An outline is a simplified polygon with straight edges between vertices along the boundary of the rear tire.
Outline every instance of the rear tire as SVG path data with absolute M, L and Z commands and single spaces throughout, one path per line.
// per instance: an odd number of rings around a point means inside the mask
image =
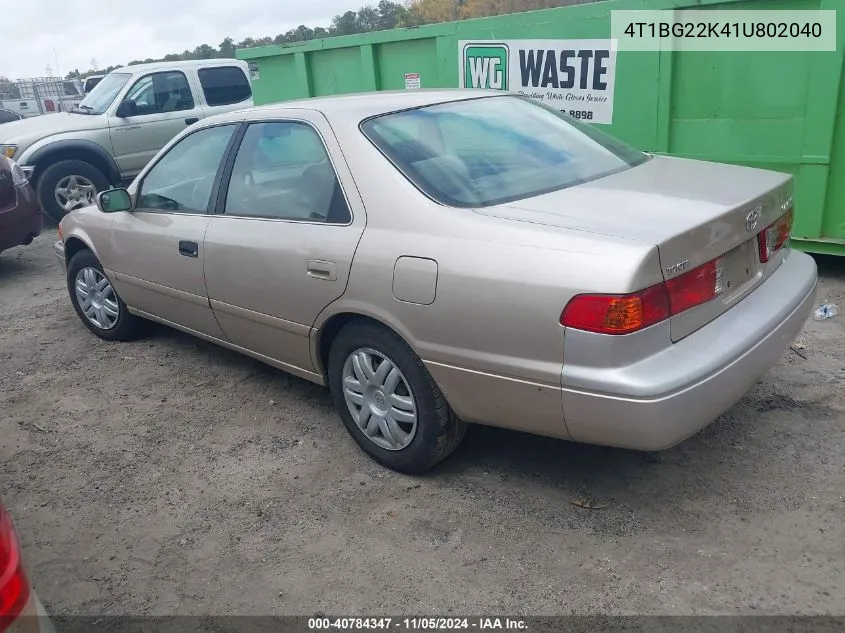
M 329 385 L 336 408 L 349 432 L 360 447 L 382 465 L 403 473 L 422 473 L 448 457 L 459 445 L 466 433 L 467 425 L 454 414 L 442 393 L 421 360 L 401 337 L 389 329 L 361 319 L 346 325 L 333 341 L 329 355 L 328 372 Z
M 96 256 L 89 250 L 81 250 L 72 257 L 68 265 L 67 274 L 67 285 L 71 301 L 76 312 L 83 323 L 89 330 L 102 339 L 112 341 L 124 341 L 134 339 L 142 333 L 144 323 L 142 319 L 129 313 L 128 309 L 111 284 Z
M 108 189 L 110 185 L 105 175 L 98 169 L 89 163 L 78 160 L 63 160 L 48 166 L 38 179 L 36 190 L 43 211 L 58 223 L 69 211 L 96 203 L 96 194 Z M 65 206 L 61 206 L 57 197 L 57 190 L 66 191 Z

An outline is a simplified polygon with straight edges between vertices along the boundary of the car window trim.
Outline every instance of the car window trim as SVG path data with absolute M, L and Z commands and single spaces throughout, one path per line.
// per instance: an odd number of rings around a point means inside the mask
M 227 158 L 226 165 L 219 184 L 218 193 L 215 207 L 211 213 L 216 216 L 252 220 L 343 227 L 347 227 L 353 224 L 355 215 L 345 188 L 342 182 L 334 159 L 323 134 L 315 124 L 305 119 L 290 117 L 243 121 L 243 131 L 239 135 L 237 146 Z M 271 218 L 243 215 L 233 215 L 225 212 L 225 204 L 234 165 L 241 143 L 250 125 L 267 123 L 290 123 L 305 124 L 315 131 L 325 151 L 344 199 L 349 215 L 349 220 L 345 223 L 333 223 L 308 220 L 299 220 L 280 218 Z
M 175 110 L 171 112 L 188 112 L 192 110 L 196 110 L 198 106 L 194 95 L 194 91 L 190 81 L 184 71 L 176 69 L 164 70 L 154 71 L 137 77 L 128 90 L 126 90 L 121 100 L 128 98 L 128 96 L 139 82 L 148 77 L 152 77 L 158 74 L 176 73 L 181 74 L 191 94 L 192 107 L 182 110 Z M 132 115 L 133 117 L 138 116 L 152 116 L 171 113 L 157 112 L 141 114 Z
M 239 121 L 227 121 L 201 127 L 186 134 L 173 144 L 152 164 L 148 165 L 142 177 L 137 184 L 135 198 L 135 203 L 139 202 L 143 191 L 143 187 L 147 177 L 170 152 L 185 140 L 197 133 L 220 127 L 231 126 L 235 129 L 229 140 L 218 164 L 213 187 L 205 210 L 192 210 L 192 212 L 183 212 L 169 209 L 133 208 L 133 212 L 176 214 L 182 216 L 205 216 L 213 214 L 215 197 L 217 193 L 225 164 L 229 157 L 235 143 L 235 139 L 242 133 L 243 123 Z

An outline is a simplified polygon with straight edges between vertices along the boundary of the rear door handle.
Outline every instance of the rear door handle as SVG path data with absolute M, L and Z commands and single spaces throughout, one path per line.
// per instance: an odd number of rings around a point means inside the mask
M 335 263 L 329 261 L 309 259 L 306 263 L 307 265 L 307 275 L 314 278 L 331 281 L 337 280 L 337 268 Z
M 186 118 L 185 121 L 186 125 L 191 125 L 198 122 L 199 121 L 199 117 L 189 117 L 191 118 Z
M 183 241 L 179 241 L 179 251 L 180 255 L 194 258 L 198 258 L 198 243 L 191 241 Z

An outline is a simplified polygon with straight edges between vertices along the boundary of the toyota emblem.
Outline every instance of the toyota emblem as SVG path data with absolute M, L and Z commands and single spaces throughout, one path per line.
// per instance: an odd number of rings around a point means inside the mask
M 747 231 L 751 232 L 755 230 L 758 226 L 761 214 L 760 211 L 760 206 L 747 214 L 745 220 L 745 224 Z

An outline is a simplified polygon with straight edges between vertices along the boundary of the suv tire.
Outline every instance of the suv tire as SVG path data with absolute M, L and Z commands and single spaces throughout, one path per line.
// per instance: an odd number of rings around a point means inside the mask
M 60 184 L 69 185 L 71 190 L 79 193 L 78 205 L 72 208 L 79 208 L 95 203 L 96 194 L 109 188 L 110 184 L 105 175 L 98 169 L 89 163 L 78 160 L 63 160 L 48 166 L 38 179 L 36 191 L 43 210 L 51 218 L 58 222 L 72 209 L 66 209 L 62 207 L 57 199 L 56 191 Z M 92 184 L 95 190 L 92 195 L 83 188 Z M 75 176 L 77 185 L 72 184 Z

